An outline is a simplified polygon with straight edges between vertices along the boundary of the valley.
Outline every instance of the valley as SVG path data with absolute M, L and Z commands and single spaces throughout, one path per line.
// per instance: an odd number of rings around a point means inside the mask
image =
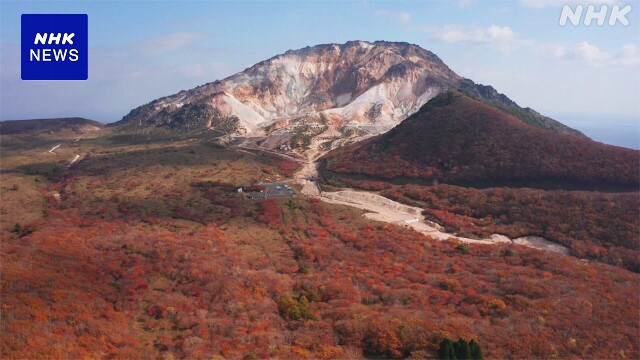
M 562 254 L 569 254 L 568 248 L 538 236 L 528 236 L 511 239 L 501 234 L 492 234 L 490 238 L 470 238 L 458 236 L 453 233 L 444 232 L 442 225 L 432 222 L 426 223 L 421 208 L 404 205 L 374 193 L 359 191 L 348 188 L 333 192 L 322 192 L 317 182 L 318 175 L 317 160 L 330 150 L 320 151 L 318 141 L 314 140 L 305 153 L 306 159 L 297 157 L 286 156 L 291 160 L 300 162 L 302 166 L 290 180 L 300 185 L 302 194 L 319 199 L 324 202 L 354 207 L 368 211 L 363 216 L 371 220 L 384 222 L 400 226 L 409 227 L 419 233 L 441 241 L 451 239 L 465 243 L 487 244 L 506 243 L 512 243 L 543 250 L 551 251 Z M 245 142 L 240 141 L 235 147 L 241 149 L 249 149 L 257 151 L 265 151 L 282 156 L 282 153 L 268 150 L 257 146 L 247 147 Z M 353 142 L 361 141 L 365 139 L 359 139 Z

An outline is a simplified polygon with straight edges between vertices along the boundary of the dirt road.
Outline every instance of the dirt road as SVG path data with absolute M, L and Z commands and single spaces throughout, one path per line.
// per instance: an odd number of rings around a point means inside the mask
M 541 237 L 530 236 L 511 239 L 501 234 L 492 234 L 490 238 L 475 239 L 458 236 L 443 231 L 440 225 L 432 222 L 426 221 L 422 215 L 422 209 L 402 204 L 376 194 L 351 190 L 344 190 L 336 192 L 322 192 L 319 196 L 314 193 L 306 195 L 317 197 L 323 201 L 330 203 L 350 206 L 369 211 L 363 215 L 373 220 L 390 223 L 411 228 L 418 232 L 441 241 L 452 238 L 464 243 L 488 244 L 505 243 L 512 243 L 543 250 L 564 254 L 568 254 L 568 249 L 562 245 L 551 242 Z M 302 192 L 305 193 L 305 187 Z
M 512 243 L 562 254 L 569 254 L 568 248 L 550 241 L 541 237 L 523 237 L 512 239 L 500 234 L 492 234 L 490 238 L 480 239 L 474 239 L 458 236 L 443 231 L 443 226 L 423 219 L 421 208 L 406 205 L 373 193 L 348 189 L 335 192 L 322 192 L 317 183 L 318 172 L 317 167 L 317 160 L 328 151 L 320 151 L 320 141 L 314 139 L 305 154 L 307 160 L 291 158 L 302 164 L 302 168 L 294 175 L 293 181 L 303 186 L 301 192 L 308 196 L 316 197 L 325 202 L 349 206 L 369 211 L 363 215 L 370 219 L 407 227 L 411 228 L 420 233 L 441 241 L 453 238 L 460 242 L 482 244 Z M 245 144 L 240 143 L 240 149 L 248 150 Z M 251 150 L 261 150 L 252 146 Z

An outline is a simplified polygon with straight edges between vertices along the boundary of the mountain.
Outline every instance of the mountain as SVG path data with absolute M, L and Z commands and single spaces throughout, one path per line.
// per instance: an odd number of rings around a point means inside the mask
M 387 179 L 432 182 L 436 180 L 447 183 L 485 187 L 494 186 L 523 186 L 549 188 L 557 187 L 590 189 L 597 188 L 621 188 L 637 190 L 639 185 L 638 175 L 640 171 L 638 151 L 604 144 L 570 134 L 556 133 L 526 124 L 514 116 L 459 92 L 450 91 L 440 94 L 431 100 L 416 113 L 387 133 L 334 151 L 323 158 L 324 169 L 335 173 L 365 175 Z
M 41 133 L 58 132 L 64 130 L 69 130 L 80 133 L 93 131 L 101 129 L 105 126 L 102 123 L 84 118 L 75 117 L 71 118 L 34 119 L 24 120 L 14 120 L 0 121 L 0 134 L 7 135 L 12 134 Z
M 268 191 L 255 200 L 237 188 L 276 187 L 296 170 L 298 162 L 266 151 L 246 151 L 245 142 L 304 137 L 295 128 L 317 131 L 306 119 L 282 120 L 254 128 L 253 133 L 269 133 L 269 138 L 212 139 L 241 120 L 204 101 L 184 105 L 161 122 L 159 116 L 133 118 L 110 129 L 81 134 L 65 128 L 75 121 L 42 121 L 47 130 L 0 136 L 0 289 L 0 359 L 80 358 L 243 359 L 441 359 L 439 348 L 454 339 L 458 351 L 470 338 L 486 359 L 611 358 L 639 359 L 640 274 L 640 192 L 608 193 L 510 188 L 475 189 L 445 184 L 430 186 L 368 181 L 369 176 L 343 180 L 374 184 L 378 195 L 349 191 L 353 196 L 372 200 L 366 211 L 321 196 L 306 196 L 304 189 L 313 184 L 296 173 L 288 183 L 299 195 L 280 199 L 283 192 Z M 545 157 L 554 164 L 549 178 L 570 170 L 580 176 L 626 176 L 638 168 L 627 159 L 636 152 L 600 145 L 581 137 L 543 130 L 501 110 L 501 106 L 525 115 L 489 88 L 475 87 L 483 101 L 432 87 L 441 93 L 393 130 L 354 147 L 344 143 L 326 163 L 358 159 L 350 167 L 361 175 L 381 163 L 402 176 L 419 176 L 422 169 L 436 169 L 439 179 L 472 177 L 475 170 L 494 182 L 513 171 L 535 173 L 545 169 L 535 156 Z M 372 113 L 352 121 L 364 130 L 383 115 Z M 519 246 L 537 241 L 563 251 L 559 253 Z M 389 200 L 412 202 L 411 216 L 392 209 L 407 209 Z M 417 175 L 400 173 L 405 163 L 415 167 Z M 500 234 L 492 244 L 473 241 Z M 305 175 L 315 169 L 315 161 L 305 162 Z M 335 124 L 327 122 L 318 129 L 328 133 Z M 325 140 L 316 134 L 313 145 Z M 213 131 L 205 130 L 210 119 Z
M 406 43 L 377 41 L 372 43 L 364 41 L 353 41 L 343 44 L 327 44 L 289 51 L 262 62 L 223 80 L 210 83 L 150 102 L 133 110 L 114 126 L 127 130 L 146 130 L 158 127 L 175 131 L 212 129 L 249 136 L 273 135 L 284 136 L 278 143 L 291 143 L 296 133 L 308 137 L 339 138 L 351 135 L 367 135 L 381 133 L 388 130 L 416 111 L 429 100 L 438 94 L 451 89 L 463 91 L 476 98 L 498 107 L 534 126 L 554 131 L 582 135 L 577 131 L 527 108 L 522 108 L 490 86 L 479 85 L 456 74 L 436 55 L 415 45 Z

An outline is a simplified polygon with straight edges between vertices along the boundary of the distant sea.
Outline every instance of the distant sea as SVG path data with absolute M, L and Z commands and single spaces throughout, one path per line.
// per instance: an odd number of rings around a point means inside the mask
M 638 150 L 640 147 L 640 119 L 608 119 L 604 118 L 600 119 L 591 118 L 587 119 L 582 118 L 564 117 L 558 117 L 556 119 L 565 124 L 584 133 L 587 136 L 596 141 L 604 143 Z

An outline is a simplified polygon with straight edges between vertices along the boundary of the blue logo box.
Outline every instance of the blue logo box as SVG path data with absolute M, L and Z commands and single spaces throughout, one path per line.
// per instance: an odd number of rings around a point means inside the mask
M 21 80 L 88 80 L 88 16 L 84 14 L 22 14 L 21 19 Z

